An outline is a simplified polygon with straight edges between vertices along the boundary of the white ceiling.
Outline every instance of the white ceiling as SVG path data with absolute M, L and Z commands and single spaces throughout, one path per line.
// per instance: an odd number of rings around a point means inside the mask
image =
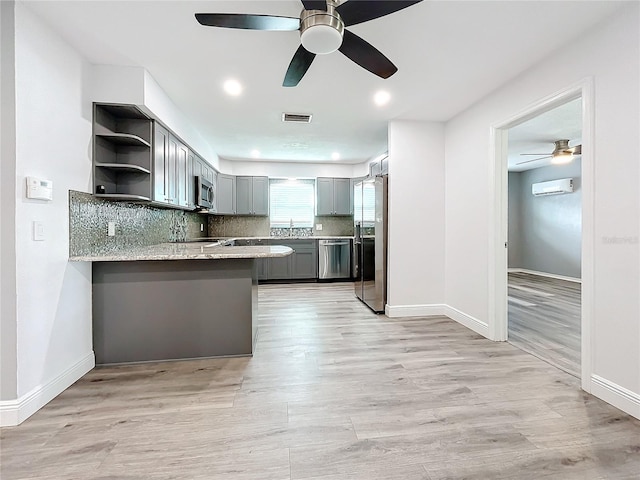
M 578 98 L 544 113 L 508 130 L 508 171 L 522 171 L 551 165 L 551 158 L 538 160 L 538 157 L 543 157 L 552 153 L 555 147 L 554 142 L 558 140 L 567 139 L 570 147 L 581 144 L 582 126 L 582 98 Z M 522 153 L 530 153 L 541 154 L 538 156 L 523 156 Z M 519 165 L 518 163 L 528 161 Z
M 348 28 L 387 55 L 400 70 L 386 81 L 367 72 L 338 52 L 317 58 L 297 88 L 281 87 L 288 64 L 299 45 L 299 32 L 268 32 L 203 27 L 194 20 L 194 13 L 254 13 L 298 17 L 302 8 L 300 0 L 260 1 L 47 1 L 25 1 L 25 5 L 44 19 L 92 63 L 145 67 L 222 158 L 250 160 L 252 149 L 260 150 L 262 159 L 278 161 L 330 161 L 332 152 L 340 152 L 341 162 L 358 163 L 384 152 L 387 147 L 387 122 L 392 119 L 446 121 L 567 42 L 580 35 L 624 5 L 625 1 L 439 1 L 427 0 L 397 13 Z M 313 113 L 312 124 L 282 124 L 280 116 L 284 112 Z M 232 76 L 245 86 L 240 97 L 230 97 L 222 91 L 222 83 Z M 392 98 L 387 107 L 375 107 L 371 98 L 379 88 L 390 91 Z M 551 147 L 537 145 L 545 151 Z

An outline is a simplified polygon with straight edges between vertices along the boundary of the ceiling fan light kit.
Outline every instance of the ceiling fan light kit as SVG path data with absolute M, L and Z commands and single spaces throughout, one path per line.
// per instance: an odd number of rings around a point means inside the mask
M 351 0 L 338 4 L 338 0 L 302 0 L 304 8 L 299 18 L 265 15 L 241 14 L 222 14 L 200 13 L 195 14 L 196 20 L 202 25 L 207 26 L 242 29 L 276 31 L 290 31 L 299 30 L 301 45 L 295 53 L 288 67 L 283 83 L 284 87 L 295 87 L 306 73 L 317 54 L 328 54 L 338 50 L 348 58 L 370 72 L 384 79 L 388 78 L 397 71 L 397 67 L 377 49 L 355 34 L 345 29 L 345 26 L 354 25 L 385 16 L 420 2 L 423 0 Z
M 301 17 L 300 35 L 302 46 L 308 51 L 315 54 L 328 54 L 334 52 L 339 49 L 343 42 L 344 28 L 344 24 L 339 16 L 335 12 L 335 7 L 331 4 L 327 2 L 327 11 L 317 10 L 303 10 Z

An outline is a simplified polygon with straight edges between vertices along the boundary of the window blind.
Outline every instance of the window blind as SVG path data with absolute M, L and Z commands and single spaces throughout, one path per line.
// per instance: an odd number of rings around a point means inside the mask
M 287 228 L 291 226 L 292 221 L 294 228 L 313 227 L 315 207 L 315 180 L 311 179 L 298 179 L 294 180 L 282 179 L 270 179 L 270 226 L 276 228 Z

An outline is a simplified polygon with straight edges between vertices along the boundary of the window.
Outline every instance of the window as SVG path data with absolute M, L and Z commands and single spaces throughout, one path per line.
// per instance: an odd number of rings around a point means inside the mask
M 294 228 L 313 227 L 315 207 L 315 180 L 309 179 L 296 179 L 292 180 L 284 179 L 270 179 L 270 186 L 269 190 L 270 202 L 270 226 L 273 228 L 287 228 L 291 226 L 292 221 Z

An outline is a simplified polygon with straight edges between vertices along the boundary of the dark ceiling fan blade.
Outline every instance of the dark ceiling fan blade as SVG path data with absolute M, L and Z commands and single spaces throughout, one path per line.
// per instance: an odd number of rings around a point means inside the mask
M 531 162 L 548 158 L 552 158 L 552 155 L 548 155 L 548 156 L 541 157 L 524 161 L 516 163 L 516 165 L 519 165 Z
M 202 25 L 207 26 L 243 29 L 275 31 L 292 31 L 299 30 L 300 26 L 300 22 L 299 18 L 277 16 L 265 15 L 241 14 L 229 14 L 225 13 L 219 14 L 197 13 L 195 15 L 197 21 Z
M 346 27 L 347 26 L 354 25 L 378 18 L 398 11 L 421 2 L 422 0 L 349 0 L 336 8 L 336 10 L 340 15 Z
M 365 69 L 378 76 L 386 79 L 395 73 L 398 69 L 392 62 L 374 47 L 360 37 L 346 30 L 345 29 L 341 47 L 339 48 L 340 52 Z
M 290 63 L 284 78 L 283 85 L 285 87 L 296 87 L 298 84 L 309 68 L 316 55 L 308 51 L 301 45 L 300 46 L 294 55 Z
M 302 0 L 302 4 L 303 4 L 305 10 L 327 10 L 327 7 L 326 0 Z

